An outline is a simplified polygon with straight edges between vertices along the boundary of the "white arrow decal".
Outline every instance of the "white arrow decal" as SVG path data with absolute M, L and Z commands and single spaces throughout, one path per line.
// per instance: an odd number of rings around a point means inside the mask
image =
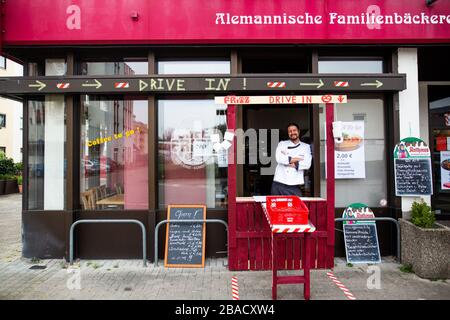
M 381 87 L 382 85 L 383 87 L 383 83 L 378 80 L 375 80 L 375 83 L 362 83 L 361 86 L 375 86 L 377 88 Z
M 324 86 L 324 82 L 320 79 L 319 78 L 319 83 L 300 83 L 300 86 L 317 86 L 317 89 L 322 88 L 320 87 Z
M 94 88 L 98 89 L 103 85 L 96 79 L 93 80 L 97 83 L 93 84 L 82 84 L 83 87 L 96 87 Z
M 40 91 L 47 86 L 46 85 L 46 84 L 40 81 L 36 80 L 36 84 L 29 84 L 29 87 L 37 87 L 38 89 L 38 91 Z

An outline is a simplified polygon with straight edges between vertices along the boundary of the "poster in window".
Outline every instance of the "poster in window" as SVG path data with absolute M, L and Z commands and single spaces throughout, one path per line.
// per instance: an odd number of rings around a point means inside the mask
M 351 122 L 342 122 L 342 138 L 339 142 L 335 139 L 335 179 L 363 179 L 366 177 L 365 172 L 365 161 L 364 138 L 364 121 L 353 121 Z
M 441 183 L 441 189 L 444 190 L 450 190 L 450 151 L 441 151 L 440 154 L 440 163 Z

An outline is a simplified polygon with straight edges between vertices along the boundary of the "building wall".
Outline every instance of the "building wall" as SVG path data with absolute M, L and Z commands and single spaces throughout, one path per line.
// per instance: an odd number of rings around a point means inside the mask
M 22 154 L 21 150 L 22 146 L 22 116 L 23 112 L 22 107 L 22 103 L 12 100 L 0 97 L 0 114 L 6 114 L 6 127 L 0 129 L 0 147 L 6 148 L 6 153 L 7 157 L 13 158 L 15 162 L 22 162 Z M 23 68 L 21 65 L 7 59 L 6 64 L 6 69 L 0 68 L 0 77 L 15 76 L 23 76 Z

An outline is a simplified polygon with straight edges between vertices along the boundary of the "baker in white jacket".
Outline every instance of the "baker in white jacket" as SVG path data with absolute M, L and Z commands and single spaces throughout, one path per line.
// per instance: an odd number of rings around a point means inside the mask
M 300 141 L 300 133 L 299 126 L 293 122 L 288 125 L 288 132 L 289 140 L 279 142 L 276 151 L 276 157 L 277 165 L 271 191 L 271 195 L 294 195 L 301 196 L 300 185 L 304 185 L 304 171 L 310 169 L 312 158 L 310 145 Z

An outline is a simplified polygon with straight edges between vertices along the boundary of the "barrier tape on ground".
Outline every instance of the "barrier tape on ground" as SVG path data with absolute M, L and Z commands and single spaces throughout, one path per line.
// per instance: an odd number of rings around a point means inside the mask
M 232 299 L 235 300 L 239 300 L 239 289 L 237 277 L 233 276 L 232 279 Z
M 343 283 L 338 280 L 332 272 L 327 272 L 327 276 L 341 289 L 349 300 L 356 300 L 356 297 L 347 289 Z

